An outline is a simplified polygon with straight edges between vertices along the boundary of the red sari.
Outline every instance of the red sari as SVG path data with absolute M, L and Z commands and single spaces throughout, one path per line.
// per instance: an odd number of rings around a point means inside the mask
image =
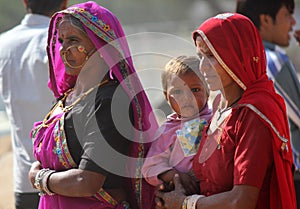
M 271 209 L 279 209 L 283 208 L 290 209 L 296 209 L 296 203 L 293 179 L 294 168 L 290 140 L 289 129 L 284 101 L 275 91 L 272 81 L 268 80 L 266 72 L 266 59 L 264 49 L 260 35 L 258 31 L 249 19 L 239 14 L 229 13 L 225 13 L 209 19 L 202 24 L 193 34 L 194 41 L 197 36 L 201 36 L 219 63 L 239 86 L 244 90 L 244 92 L 237 106 L 252 111 L 261 122 L 264 128 L 270 132 L 272 140 L 270 145 L 272 149 L 272 160 L 274 164 L 271 171 L 269 183 L 269 204 Z M 239 141 L 238 135 L 231 136 L 234 140 Z M 194 165 L 197 172 L 198 161 Z M 201 147 L 205 141 L 205 136 L 200 145 Z M 252 131 L 256 132 L 256 127 L 252 127 Z M 224 131 L 221 136 L 226 139 L 225 134 Z M 227 188 L 227 191 L 233 187 L 234 181 L 231 187 Z M 203 152 L 200 146 L 199 153 Z M 200 160 L 196 156 L 195 161 Z M 228 128 L 225 123 L 224 129 Z M 231 161 L 234 161 L 234 156 Z

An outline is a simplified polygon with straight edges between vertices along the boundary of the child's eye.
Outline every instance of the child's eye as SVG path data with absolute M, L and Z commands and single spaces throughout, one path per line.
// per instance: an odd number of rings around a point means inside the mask
M 192 88 L 191 91 L 194 92 L 198 92 L 202 89 L 196 88 Z

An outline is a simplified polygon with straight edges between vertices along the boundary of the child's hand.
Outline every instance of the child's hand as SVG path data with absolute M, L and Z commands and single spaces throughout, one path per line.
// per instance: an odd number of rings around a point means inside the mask
M 182 173 L 178 172 L 180 179 L 182 185 L 186 192 L 186 195 L 199 194 L 200 192 L 199 183 L 195 178 L 195 177 L 190 175 L 186 173 Z

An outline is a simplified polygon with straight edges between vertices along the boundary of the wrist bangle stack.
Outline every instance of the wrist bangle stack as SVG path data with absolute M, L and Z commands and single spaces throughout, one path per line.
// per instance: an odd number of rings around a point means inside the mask
M 182 209 L 187 209 L 187 201 L 189 196 L 187 196 L 184 200 L 182 204 Z
M 196 209 L 196 207 L 198 199 L 205 197 L 204 195 L 190 195 L 192 196 L 187 196 L 184 200 L 182 205 L 182 209 Z
M 39 195 L 42 196 L 46 194 L 50 195 L 54 195 L 54 193 L 49 190 L 48 186 L 48 182 L 50 175 L 54 173 L 56 171 L 48 169 L 42 169 L 38 171 L 35 177 L 35 184 L 34 182 L 35 187 L 39 190 Z

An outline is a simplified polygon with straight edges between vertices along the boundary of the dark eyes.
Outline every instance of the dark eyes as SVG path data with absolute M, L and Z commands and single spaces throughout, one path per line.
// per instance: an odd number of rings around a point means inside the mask
M 68 38 L 67 40 L 68 44 L 73 44 L 78 42 L 78 40 L 74 38 Z M 63 42 L 65 41 L 61 38 L 58 38 L 58 42 L 61 44 L 65 43 Z
M 202 89 L 196 88 L 192 88 L 191 91 L 194 92 L 198 92 Z
M 170 93 L 175 95 L 176 93 L 176 95 L 184 93 L 180 90 L 178 89 L 174 90 Z M 199 88 L 191 88 L 191 92 L 198 92 L 202 90 Z

